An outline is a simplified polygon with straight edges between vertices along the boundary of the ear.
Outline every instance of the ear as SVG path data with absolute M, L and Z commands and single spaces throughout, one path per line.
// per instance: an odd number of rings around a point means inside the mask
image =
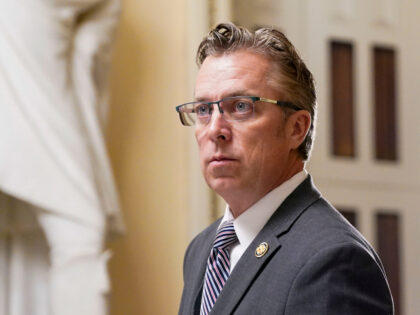
M 287 128 L 290 141 L 291 149 L 297 149 L 301 144 L 304 140 L 308 132 L 311 122 L 311 118 L 309 112 L 305 110 L 299 110 L 292 114 L 288 119 L 287 124 Z

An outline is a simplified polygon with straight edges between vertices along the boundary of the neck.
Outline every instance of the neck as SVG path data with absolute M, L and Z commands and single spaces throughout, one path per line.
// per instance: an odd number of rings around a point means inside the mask
M 304 169 L 305 162 L 301 160 L 293 163 L 291 167 L 287 168 L 287 172 L 283 173 L 277 180 L 270 184 L 265 186 L 259 191 L 254 189 L 253 187 L 248 191 L 231 192 L 228 196 L 221 196 L 226 202 L 229 206 L 231 213 L 235 219 L 243 213 L 255 203 L 262 198 L 271 191 L 281 185 L 285 182 Z

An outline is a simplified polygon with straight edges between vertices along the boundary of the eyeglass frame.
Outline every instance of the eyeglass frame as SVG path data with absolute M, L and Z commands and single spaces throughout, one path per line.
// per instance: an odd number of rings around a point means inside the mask
M 220 106 L 220 103 L 227 100 L 235 98 L 247 98 L 251 99 L 254 103 L 258 101 L 262 101 L 288 108 L 298 111 L 303 110 L 303 109 L 297 106 L 290 102 L 270 99 L 260 97 L 256 96 L 230 96 L 217 101 L 206 102 L 196 101 L 186 103 L 179 105 L 175 108 L 179 115 L 182 125 L 187 126 L 194 126 L 198 120 L 194 121 L 194 123 L 190 125 L 186 124 L 182 116 L 181 108 L 191 104 L 200 103 L 209 107 L 214 104 L 217 104 L 218 109 L 220 114 L 223 114 L 223 110 Z M 210 114 L 207 123 L 211 118 L 211 114 Z M 240 120 L 233 120 L 227 120 L 230 121 L 242 121 Z M 243 120 L 247 120 L 247 118 Z

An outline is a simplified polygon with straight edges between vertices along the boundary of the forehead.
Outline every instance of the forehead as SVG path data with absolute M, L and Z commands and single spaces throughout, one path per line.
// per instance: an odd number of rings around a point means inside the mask
M 243 94 L 256 95 L 266 88 L 270 62 L 267 58 L 260 54 L 247 51 L 241 51 L 217 56 L 210 56 L 205 59 L 198 73 L 196 82 L 195 95 L 195 99 L 219 99 L 224 97 Z

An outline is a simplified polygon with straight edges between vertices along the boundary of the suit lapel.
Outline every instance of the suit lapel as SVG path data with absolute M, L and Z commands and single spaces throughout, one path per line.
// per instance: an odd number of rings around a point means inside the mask
M 310 175 L 301 185 L 299 185 L 295 190 L 282 204 L 276 211 L 239 260 L 232 273 L 225 285 L 212 310 L 211 314 L 231 314 L 254 281 L 262 271 L 267 262 L 281 249 L 281 236 L 287 233 L 292 227 L 294 223 L 307 208 L 314 202 L 320 198 L 320 194 L 313 185 Z M 269 246 L 268 251 L 265 255 L 259 258 L 255 257 L 255 250 L 261 242 L 266 242 Z
M 231 314 L 239 302 L 259 273 L 267 261 L 269 261 L 272 257 L 279 249 L 281 245 L 277 238 L 272 235 L 268 235 L 268 233 L 261 233 L 245 252 L 235 267 L 217 300 L 212 310 L 211 314 Z M 269 246 L 268 252 L 260 258 L 256 257 L 254 252 L 260 241 L 266 242 Z

